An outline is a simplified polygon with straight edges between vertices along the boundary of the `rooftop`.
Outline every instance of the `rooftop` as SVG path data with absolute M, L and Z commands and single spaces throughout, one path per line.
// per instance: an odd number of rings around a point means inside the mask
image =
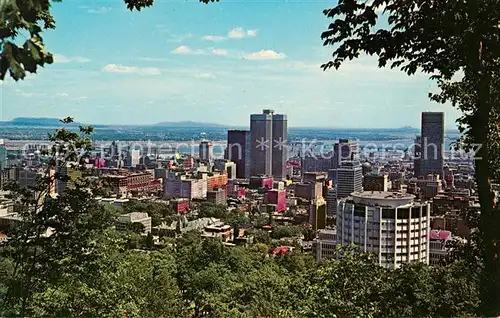
M 351 194 L 354 197 L 365 199 L 390 200 L 411 200 L 415 198 L 415 196 L 414 195 L 397 192 L 393 192 L 373 191 L 363 191 L 361 192 L 355 192 Z

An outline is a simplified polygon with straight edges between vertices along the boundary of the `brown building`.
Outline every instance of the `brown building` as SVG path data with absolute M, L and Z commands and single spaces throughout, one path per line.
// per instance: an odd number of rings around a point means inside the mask
M 227 205 L 227 197 L 226 190 L 221 188 L 217 188 L 219 189 L 207 191 L 207 201 L 211 202 L 218 205 Z
M 363 181 L 363 190 L 366 191 L 380 191 L 387 192 L 389 189 L 389 185 L 388 176 L 386 175 L 365 175 Z

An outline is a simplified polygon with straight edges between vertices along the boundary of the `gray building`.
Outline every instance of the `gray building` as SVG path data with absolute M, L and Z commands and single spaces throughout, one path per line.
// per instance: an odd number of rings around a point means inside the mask
M 278 114 L 274 114 L 274 110 L 264 110 L 262 114 L 252 114 L 250 119 L 251 151 L 250 176 L 259 176 L 264 175 L 273 176 L 278 179 L 285 178 L 285 168 L 288 152 L 288 139 L 287 119 L 286 115 Z
M 346 139 L 339 139 L 339 141 L 334 144 L 333 167 L 334 168 L 339 168 L 344 161 L 349 161 L 358 160 L 358 142 Z
M 285 168 L 288 157 L 288 137 L 287 116 L 282 114 L 274 114 L 272 120 L 273 120 L 272 129 L 272 134 L 273 138 L 272 145 L 272 174 L 275 179 L 284 179 L 286 176 Z
M 362 191 L 362 178 L 363 180 L 362 168 L 359 162 L 353 161 L 347 162 L 343 162 L 341 167 L 337 169 L 337 199 L 348 197 L 352 192 Z
M 206 162 L 210 162 L 211 161 L 212 149 L 212 143 L 209 141 L 203 140 L 199 145 L 199 157 L 200 161 Z
M 228 130 L 228 136 L 226 154 L 226 159 L 233 161 L 236 165 L 236 178 L 249 178 L 250 176 L 251 144 L 251 136 L 250 131 L 244 130 Z
M 430 174 L 438 175 L 443 179 L 444 149 L 444 112 L 422 112 L 421 131 L 421 143 L 420 176 L 426 176 Z

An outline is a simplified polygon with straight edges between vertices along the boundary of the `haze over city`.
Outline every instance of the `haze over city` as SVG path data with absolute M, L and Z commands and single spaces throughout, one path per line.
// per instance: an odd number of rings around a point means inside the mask
M 419 114 L 423 111 L 445 111 L 447 128 L 454 128 L 458 112 L 449 105 L 439 105 L 428 100 L 427 93 L 436 89 L 426 75 L 408 76 L 396 70 L 378 69 L 374 58 L 366 57 L 344 64 L 339 71 L 322 71 L 319 66 L 329 60 L 332 48 L 323 48 L 320 36 L 330 22 L 321 12 L 332 4 L 325 1 L 303 2 L 257 2 L 225 1 L 212 5 L 203 5 L 196 2 L 158 1 L 153 8 L 138 13 L 128 11 L 121 1 L 79 1 L 53 5 L 53 11 L 58 29 L 44 33 L 46 43 L 55 56 L 55 63 L 19 83 L 8 80 L 1 83 L 0 120 L 10 120 L 16 117 L 65 117 L 71 114 L 77 121 L 95 124 L 152 124 L 162 121 L 197 121 L 239 126 L 248 126 L 248 115 L 269 107 L 288 115 L 290 127 L 379 128 L 419 127 Z

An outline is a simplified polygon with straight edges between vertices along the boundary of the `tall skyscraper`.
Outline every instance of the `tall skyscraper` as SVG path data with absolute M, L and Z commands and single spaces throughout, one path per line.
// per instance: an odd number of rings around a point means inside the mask
M 287 145 L 288 137 L 287 116 L 282 114 L 274 114 L 272 118 L 272 161 L 272 174 L 275 179 L 284 179 L 286 176 L 285 168 L 288 157 L 288 149 Z
M 208 162 L 211 160 L 212 150 L 212 143 L 209 141 L 204 141 L 206 140 L 202 141 L 201 142 L 199 146 L 199 158 L 201 161 Z
M 358 159 L 358 143 L 354 141 L 351 141 L 347 139 L 339 139 L 339 142 L 334 144 L 334 151 L 333 162 L 332 164 L 333 168 L 339 168 L 344 161 L 352 161 Z
M 438 175 L 443 179 L 444 151 L 444 112 L 422 112 L 421 131 L 421 149 L 420 172 L 419 176 L 426 176 L 430 174 Z
M 348 162 L 343 162 L 342 166 L 337 169 L 337 198 L 344 198 L 348 196 L 353 192 L 362 191 L 362 179 L 363 177 L 362 172 L 362 168 L 359 162 L 353 161 Z
M 250 143 L 251 140 L 250 131 L 244 130 L 228 130 L 228 135 L 226 155 L 226 159 L 230 160 L 236 163 L 236 178 L 250 178 L 250 152 L 251 148 Z
M 262 114 L 252 114 L 250 118 L 251 150 L 251 157 L 250 172 L 251 176 L 259 176 L 264 175 L 273 176 L 277 179 L 281 179 L 285 177 L 285 166 L 287 158 L 288 143 L 287 138 L 288 138 L 287 121 L 286 115 L 274 114 L 274 110 L 264 110 Z

